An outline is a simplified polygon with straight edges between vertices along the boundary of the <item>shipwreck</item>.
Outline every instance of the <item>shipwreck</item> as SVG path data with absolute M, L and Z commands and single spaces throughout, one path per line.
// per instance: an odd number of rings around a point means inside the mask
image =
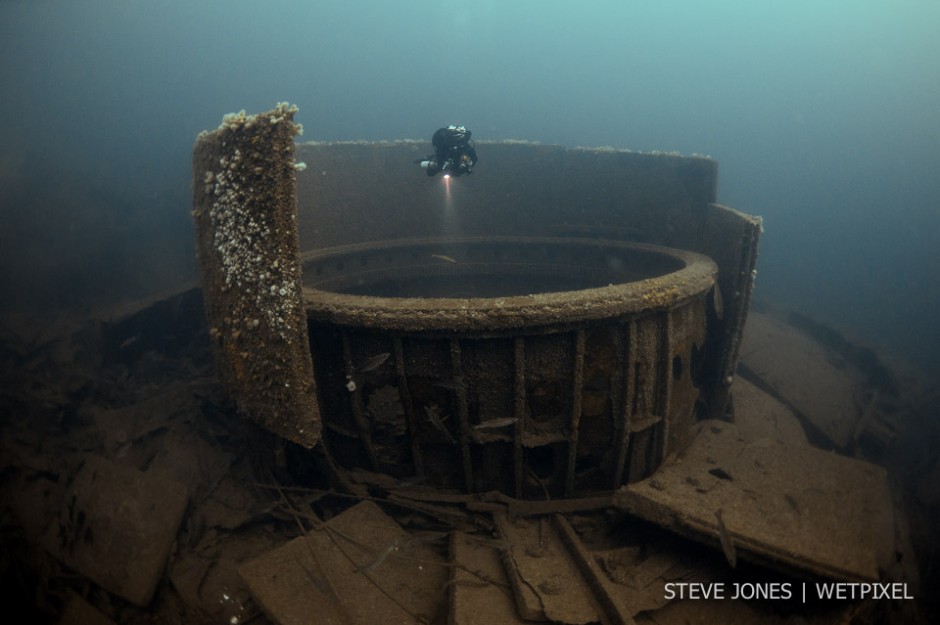
M 717 203 L 717 163 L 711 158 L 599 148 L 566 148 L 514 141 L 479 143 L 480 164 L 473 175 L 459 180 L 428 179 L 412 166 L 425 148 L 423 141 L 295 143 L 294 108 L 283 104 L 263 115 L 229 115 L 217 130 L 200 135 L 194 150 L 194 217 L 210 341 L 222 383 L 239 412 L 289 444 L 325 456 L 336 472 L 415 501 L 405 485 L 419 484 L 426 501 L 460 502 L 469 509 L 491 513 L 502 548 L 483 547 L 462 532 L 450 536 L 451 560 L 485 567 L 515 590 L 515 618 L 556 622 L 631 622 L 640 612 L 662 606 L 668 561 L 642 585 L 613 581 L 612 552 L 590 553 L 563 514 L 581 510 L 612 509 L 713 547 L 732 568 L 741 559 L 790 575 L 870 582 L 884 577 L 896 527 L 884 470 L 863 461 L 747 438 L 736 429 L 733 390 L 755 276 L 761 219 Z M 258 601 L 275 620 L 294 622 L 284 614 L 296 609 L 272 583 L 279 563 L 308 557 L 309 542 L 246 566 L 242 572 Z M 450 621 L 468 623 L 466 601 L 493 602 L 454 585 Z M 337 623 L 349 616 L 341 596 L 313 601 L 335 603 Z M 381 512 L 373 507 L 356 512 L 382 525 Z M 402 616 L 427 613 L 427 596 Z M 853 530 L 857 514 L 877 521 Z M 327 531 L 316 550 L 331 553 Z M 537 535 L 540 548 L 525 547 Z

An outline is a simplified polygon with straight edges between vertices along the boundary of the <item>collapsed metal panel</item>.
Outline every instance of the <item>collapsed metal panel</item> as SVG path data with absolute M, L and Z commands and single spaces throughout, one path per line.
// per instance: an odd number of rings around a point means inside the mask
M 703 230 L 705 234 L 699 251 L 713 259 L 720 267 L 718 296 L 722 299 L 714 303 L 719 316 L 710 332 L 706 361 L 703 370 L 703 401 L 706 408 L 703 418 L 724 418 L 731 394 L 731 387 L 737 366 L 744 327 L 757 274 L 756 267 L 759 237 L 763 230 L 761 219 L 717 204 L 710 204 Z
M 692 444 L 684 450 L 682 457 L 668 461 L 652 478 L 622 488 L 614 497 L 615 505 L 640 517 L 697 540 L 721 547 L 732 566 L 738 556 L 787 572 L 806 571 L 821 577 L 870 582 L 879 580 L 879 545 L 894 545 L 894 521 L 887 475 L 881 467 L 807 446 L 790 446 L 764 439 L 748 443 L 732 423 L 713 421 L 697 426 Z
M 417 477 L 435 485 L 473 491 L 499 489 L 518 497 L 557 497 L 613 489 L 651 474 L 692 423 L 698 383 L 694 361 L 705 345 L 708 295 L 715 285 L 715 266 L 703 256 L 648 246 L 596 240 L 503 238 L 469 240 L 411 241 L 343 247 L 306 255 L 305 284 L 322 287 L 305 291 L 320 399 L 330 410 L 324 413 L 327 443 L 335 458 L 347 467 L 363 466 L 403 478 Z M 506 275 L 523 275 L 529 288 L 538 288 L 540 273 L 561 281 L 559 273 L 578 272 L 590 284 L 638 275 L 637 281 L 575 291 L 538 293 L 524 296 L 394 298 L 361 293 L 385 293 L 385 282 L 407 290 L 415 287 L 409 276 L 428 284 L 438 275 L 446 278 L 436 289 L 459 290 L 469 274 L 486 273 L 490 290 Z M 643 266 L 651 254 L 660 254 L 661 272 Z
M 194 147 L 193 164 L 194 217 L 205 307 L 214 356 L 224 388 L 241 412 L 279 436 L 310 448 L 319 441 L 320 427 L 305 315 L 301 302 L 301 277 L 296 219 L 296 186 L 293 136 L 301 130 L 292 120 L 296 108 L 283 103 L 266 113 L 247 117 L 243 112 L 226 116 L 218 129 L 200 134 Z

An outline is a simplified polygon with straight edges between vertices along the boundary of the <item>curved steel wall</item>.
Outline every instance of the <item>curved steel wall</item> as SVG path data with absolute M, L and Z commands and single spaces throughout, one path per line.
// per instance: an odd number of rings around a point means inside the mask
M 650 474 L 693 422 L 710 300 L 717 274 L 714 263 L 702 255 L 648 245 L 600 240 L 496 237 L 471 239 L 409 240 L 319 250 L 304 257 L 305 299 L 327 445 L 336 460 L 349 468 L 363 466 L 402 478 L 418 478 L 433 485 L 472 491 L 500 490 L 518 497 L 570 496 L 609 489 Z M 385 284 L 413 288 L 413 279 L 445 277 L 436 287 L 451 295 L 468 280 L 478 289 L 485 274 L 488 297 L 426 297 L 390 297 Z M 538 293 L 499 295 L 499 282 L 508 278 L 518 290 L 518 275 Z M 549 287 L 565 273 L 563 284 L 584 287 L 562 293 Z

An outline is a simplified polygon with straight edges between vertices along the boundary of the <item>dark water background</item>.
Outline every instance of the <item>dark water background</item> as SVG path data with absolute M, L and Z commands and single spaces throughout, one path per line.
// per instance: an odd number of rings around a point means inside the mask
M 306 140 L 426 138 L 441 124 L 464 122 L 478 139 L 523 139 L 570 146 L 597 146 L 707 154 L 720 162 L 719 202 L 765 218 L 757 291 L 759 300 L 797 309 L 877 346 L 882 345 L 934 370 L 940 370 L 940 334 L 935 321 L 940 305 L 940 3 L 933 0 L 658 1 L 369 1 L 361 0 L 184 2 L 0 0 L 0 310 L 86 307 L 165 288 L 196 277 L 190 215 L 190 151 L 197 132 L 216 127 L 225 113 L 242 109 L 257 113 L 285 100 L 299 105 Z

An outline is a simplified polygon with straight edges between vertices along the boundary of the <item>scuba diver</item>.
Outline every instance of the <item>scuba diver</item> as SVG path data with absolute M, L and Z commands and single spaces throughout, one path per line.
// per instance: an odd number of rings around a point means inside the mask
M 414 162 L 425 168 L 428 176 L 433 176 L 443 171 L 445 175 L 457 176 L 472 173 L 472 169 L 478 159 L 473 144 L 470 140 L 471 132 L 466 127 L 451 125 L 446 128 L 439 128 L 432 137 L 432 144 L 436 153 Z

